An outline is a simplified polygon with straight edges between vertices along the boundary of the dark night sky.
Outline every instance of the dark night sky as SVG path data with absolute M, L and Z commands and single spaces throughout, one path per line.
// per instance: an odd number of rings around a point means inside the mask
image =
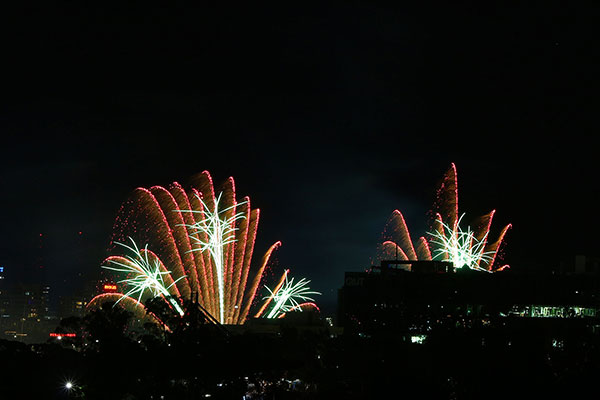
M 313 280 L 312 288 L 322 291 L 325 306 L 333 305 L 345 271 L 368 268 L 387 218 L 396 207 L 404 213 L 414 236 L 424 233 L 427 211 L 433 203 L 436 185 L 452 161 L 458 165 L 460 210 L 474 217 L 497 208 L 495 229 L 511 221 L 514 227 L 507 237 L 506 262 L 521 270 L 577 254 L 595 255 L 600 241 L 597 184 L 598 79 L 598 7 L 581 2 L 557 5 L 547 1 L 494 9 L 464 3 L 440 7 L 397 6 L 390 8 L 355 2 L 317 7 L 204 8 L 82 8 L 75 4 L 3 12 L 1 43 L 2 59 L 0 177 L 0 265 L 26 272 L 40 255 L 57 292 L 77 284 L 77 272 L 98 272 L 118 207 L 136 187 L 179 182 L 208 169 L 217 183 L 233 175 L 240 195 L 249 195 L 262 212 L 256 251 L 262 254 L 273 241 L 282 240 L 274 268 L 290 267 L 295 275 Z M 36 250 L 43 233 L 43 251 Z

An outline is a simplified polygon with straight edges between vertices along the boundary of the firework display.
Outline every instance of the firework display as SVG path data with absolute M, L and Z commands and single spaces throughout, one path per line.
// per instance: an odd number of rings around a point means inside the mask
M 217 195 L 209 171 L 205 171 L 192 178 L 191 189 L 185 190 L 179 183 L 173 183 L 168 189 L 160 186 L 136 189 L 131 198 L 122 205 L 114 227 L 113 244 L 130 251 L 132 255 L 108 257 L 103 264 L 104 268 L 127 278 L 120 280 L 122 293 L 96 296 L 90 303 L 90 307 L 96 307 L 104 300 L 137 297 L 125 303 L 133 307 L 141 307 L 146 299 L 161 296 L 181 315 L 181 301 L 196 300 L 209 313 L 225 324 L 242 324 L 246 319 L 252 305 L 264 271 L 273 252 L 282 243 L 278 242 L 271 245 L 258 264 L 253 264 L 252 259 L 260 213 L 259 209 L 251 209 L 249 196 L 244 197 L 239 203 L 236 199 L 235 186 L 233 178 L 227 180 Z M 133 237 L 139 243 L 144 243 L 144 248 L 140 250 L 131 238 L 132 247 L 121 244 L 129 237 Z
M 197 200 L 202 204 L 202 210 L 183 210 L 180 212 L 186 212 L 202 214 L 197 222 L 190 225 L 185 225 L 188 229 L 188 234 L 193 243 L 192 251 L 196 251 L 203 252 L 208 251 L 215 267 L 215 274 L 217 278 L 217 288 L 219 303 L 219 319 L 220 323 L 224 323 L 225 304 L 224 301 L 225 292 L 224 283 L 224 271 L 223 269 L 225 261 L 223 251 L 226 246 L 236 241 L 235 232 L 238 228 L 234 226 L 237 220 L 245 218 L 242 212 L 228 216 L 227 212 L 235 208 L 235 205 L 223 209 L 219 209 L 219 205 L 222 193 L 217 198 L 214 203 L 213 211 L 211 211 L 204 201 L 198 196 Z
M 495 266 L 499 249 L 511 224 L 506 225 L 501 231 L 496 241 L 489 243 L 490 230 L 495 210 L 481 217 L 474 228 L 469 225 L 465 230 L 461 225 L 465 213 L 459 216 L 458 205 L 458 184 L 456 166 L 452 163 L 450 168 L 446 173 L 438 190 L 433 211 L 434 218 L 433 227 L 429 233 L 419 238 L 415 246 L 402 213 L 395 209 L 383 232 L 386 240 L 381 244 L 379 258 L 384 259 L 417 260 L 442 260 L 452 262 L 455 268 L 461 268 L 465 267 L 475 270 L 489 272 L 495 272 L 508 268 L 509 265 Z
M 261 317 L 270 304 L 273 303 L 269 311 L 263 315 L 266 318 L 281 318 L 287 313 L 296 310 L 302 311 L 303 307 L 310 305 L 315 306 L 313 300 L 309 295 L 320 295 L 321 293 L 315 291 L 311 291 L 307 284 L 311 282 L 303 278 L 294 284 L 294 278 L 288 279 L 289 270 L 286 270 L 278 283 L 273 290 L 265 286 L 270 294 L 264 298 L 265 302 L 255 317 Z
M 489 272 L 488 270 L 478 266 L 482 263 L 489 263 L 494 255 L 494 251 L 484 251 L 485 241 L 489 232 L 485 233 L 483 240 L 478 240 L 474 235 L 469 226 L 466 231 L 462 230 L 460 223 L 465 214 L 463 214 L 454 227 L 450 227 L 439 220 L 438 222 L 443 228 L 439 231 L 437 230 L 429 234 L 433 237 L 429 240 L 436 247 L 434 254 L 433 259 L 441 259 L 451 261 L 455 268 L 467 267 L 473 269 Z
M 134 255 L 133 257 L 129 255 L 123 256 L 114 256 L 110 257 L 105 261 L 111 266 L 103 266 L 103 268 L 114 271 L 126 273 L 129 277 L 118 282 L 131 289 L 117 301 L 118 302 L 137 293 L 138 304 L 147 290 L 153 298 L 159 296 L 169 298 L 169 302 L 181 316 L 184 312 L 178 303 L 171 296 L 173 295 L 169 291 L 183 276 L 172 282 L 167 286 L 163 278 L 171 275 L 171 271 L 167 271 L 162 263 L 155 254 L 148 251 L 147 246 L 142 250 L 139 249 L 134 240 L 130 238 L 133 247 L 118 243 L 120 245 L 131 251 Z

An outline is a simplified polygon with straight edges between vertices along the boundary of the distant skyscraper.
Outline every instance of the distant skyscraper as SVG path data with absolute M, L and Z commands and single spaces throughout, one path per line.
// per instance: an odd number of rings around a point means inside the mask
M 8 312 L 9 303 L 9 299 L 7 291 L 7 285 L 5 277 L 5 267 L 0 265 L 0 331 L 7 325 L 7 321 L 10 316 Z
M 85 307 L 87 304 L 87 300 L 80 296 L 62 296 L 59 300 L 59 305 L 58 318 L 61 319 L 74 316 L 77 317 L 83 317 L 85 313 Z

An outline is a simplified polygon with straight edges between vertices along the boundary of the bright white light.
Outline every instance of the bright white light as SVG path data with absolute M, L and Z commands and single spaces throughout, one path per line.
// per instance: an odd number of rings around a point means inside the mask
M 425 335 L 414 335 L 412 336 L 411 337 L 411 343 L 422 344 L 425 340 L 427 336 Z
M 159 260 L 155 258 L 152 263 L 148 256 L 148 246 L 144 246 L 144 254 L 141 253 L 134 240 L 130 237 L 133 247 L 120 243 L 116 243 L 130 250 L 135 256 L 126 255 L 125 257 L 129 263 L 125 263 L 110 259 L 110 263 L 119 266 L 115 267 L 102 266 L 103 268 L 132 275 L 132 277 L 119 281 L 119 283 L 124 283 L 132 288 L 119 299 L 117 303 L 126 297 L 137 294 L 139 303 L 146 289 L 150 291 L 154 297 L 161 295 L 167 297 L 169 301 L 182 317 L 184 312 L 179 305 L 171 296 L 168 290 L 177 283 L 176 282 L 185 277 L 185 275 L 177 279 L 170 285 L 166 287 L 163 279 L 163 275 L 169 275 L 172 271 L 161 271 L 161 264 Z
M 70 390 L 73 386 L 72 382 L 66 382 L 65 387 L 65 388 Z
M 434 253 L 433 258 L 447 259 L 453 263 L 455 268 L 461 268 L 464 266 L 478 271 L 491 272 L 479 266 L 481 262 L 491 262 L 494 251 L 486 252 L 484 250 L 487 236 L 487 232 L 481 240 L 477 240 L 470 227 L 467 227 L 467 231 L 463 231 L 460 226 L 460 223 L 465 214 L 462 214 L 453 229 L 439 220 L 442 226 L 442 232 L 436 231 L 430 233 L 433 238 L 430 242 L 438 246 Z
M 237 220 L 245 218 L 244 213 L 240 212 L 229 217 L 221 215 L 246 202 L 244 202 L 219 210 L 219 204 L 222 194 L 221 192 L 215 201 L 213 212 L 210 209 L 200 196 L 196 196 L 202 205 L 202 210 L 182 210 L 179 212 L 186 212 L 203 214 L 199 221 L 191 225 L 183 225 L 188 228 L 188 236 L 196 246 L 192 251 L 198 251 L 203 252 L 208 250 L 214 262 L 217 276 L 217 287 L 219 295 L 219 319 L 220 323 L 224 323 L 225 316 L 224 303 L 224 247 L 229 244 L 235 242 L 235 233 L 238 229 L 235 224 Z

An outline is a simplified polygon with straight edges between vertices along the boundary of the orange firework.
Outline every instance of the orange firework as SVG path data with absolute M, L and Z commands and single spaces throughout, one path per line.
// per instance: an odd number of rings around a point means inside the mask
M 509 266 L 494 267 L 498 252 L 506 234 L 511 225 L 509 224 L 503 228 L 497 240 L 489 243 L 489 234 L 495 209 L 480 218 L 474 229 L 469 228 L 463 232 L 460 226 L 461 217 L 458 210 L 458 183 L 456 167 L 453 163 L 450 168 L 445 174 L 437 193 L 436 201 L 432 213 L 435 217 L 432 232 L 428 233 L 430 238 L 420 237 L 415 247 L 402 213 L 398 210 L 394 211 L 384 230 L 385 241 L 380 245 L 379 259 L 420 260 L 440 259 L 454 262 L 455 267 L 459 268 L 465 265 L 472 269 L 490 272 L 496 272 Z
M 192 178 L 190 188 L 186 190 L 176 182 L 168 188 L 157 186 L 136 189 L 130 199 L 123 204 L 115 224 L 113 243 L 123 243 L 126 237 L 131 237 L 146 245 L 139 258 L 149 253 L 160 268 L 160 278 L 171 284 L 167 289 L 170 295 L 180 300 L 196 300 L 209 313 L 225 324 L 242 324 L 248 316 L 263 274 L 272 253 L 282 243 L 278 242 L 271 245 L 258 264 L 252 264 L 252 259 L 260 213 L 259 209 L 251 209 L 249 196 L 237 202 L 234 181 L 230 176 L 216 195 L 212 179 L 207 170 Z M 217 233 L 224 235 L 219 242 L 212 242 L 210 228 L 215 221 L 219 224 Z M 153 293 L 136 292 L 140 295 L 141 302 L 127 302 L 123 304 L 142 306 L 145 297 Z M 96 306 L 105 296 L 95 298 L 89 305 Z M 110 256 L 104 263 L 109 265 L 116 256 Z M 136 281 L 130 277 L 126 282 Z

